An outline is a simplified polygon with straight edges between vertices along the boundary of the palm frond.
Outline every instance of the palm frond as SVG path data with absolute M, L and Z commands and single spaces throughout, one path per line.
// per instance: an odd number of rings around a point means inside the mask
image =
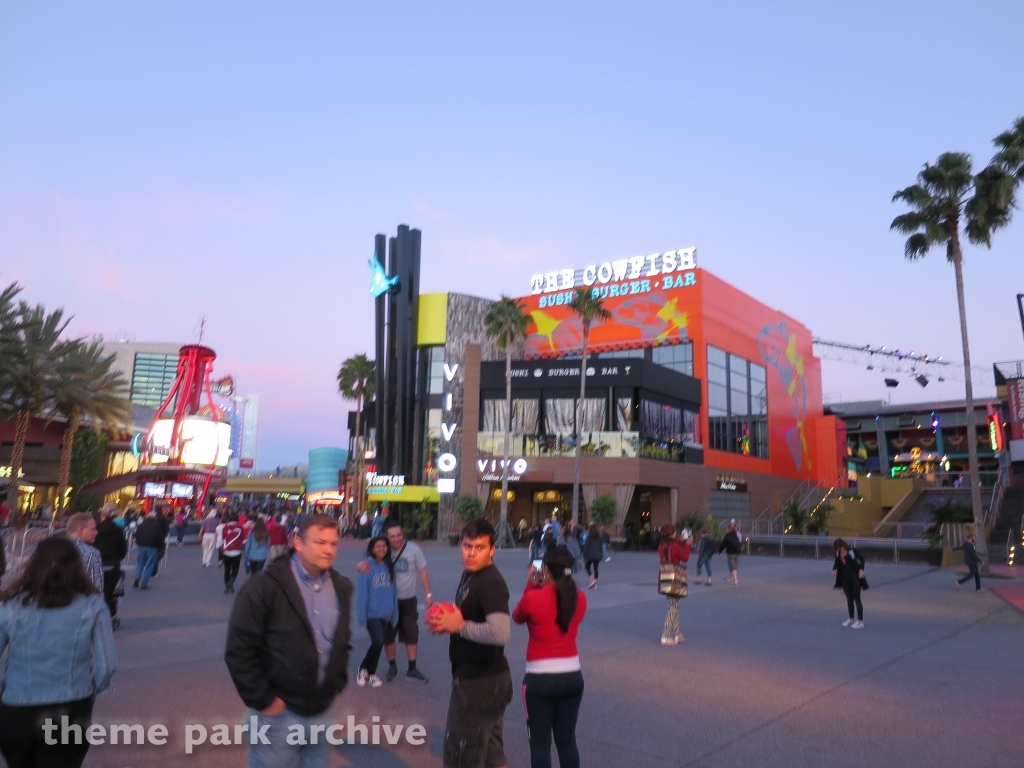
M 993 164 L 1000 166 L 1003 170 L 1019 179 L 1024 179 L 1024 115 L 1015 120 L 1010 130 L 1003 132 L 992 141 L 999 150 L 993 158 Z
M 499 300 L 490 306 L 484 320 L 486 335 L 495 341 L 497 348 L 504 353 L 510 346 L 520 339 L 525 338 L 529 322 L 529 316 L 524 313 L 525 306 L 523 302 L 502 294 Z
M 376 367 L 374 361 L 369 360 L 364 352 L 345 360 L 340 367 L 337 376 L 339 391 L 346 399 L 355 400 L 362 398 L 364 403 L 373 398 L 375 394 L 376 380 Z

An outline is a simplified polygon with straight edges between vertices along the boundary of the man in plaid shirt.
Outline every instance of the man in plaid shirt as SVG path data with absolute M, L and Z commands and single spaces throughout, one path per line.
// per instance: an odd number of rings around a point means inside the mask
M 102 557 L 99 551 L 92 545 L 97 535 L 97 525 L 91 513 L 76 513 L 69 518 L 66 525 L 66 536 L 73 541 L 78 548 L 84 564 L 86 572 L 99 593 L 103 594 L 104 579 L 103 574 Z

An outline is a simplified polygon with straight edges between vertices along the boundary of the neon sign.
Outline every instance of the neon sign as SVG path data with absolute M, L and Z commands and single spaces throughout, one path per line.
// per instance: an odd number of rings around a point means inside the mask
M 449 449 L 437 455 L 437 467 L 440 474 L 452 474 L 458 466 L 458 459 Z M 441 425 L 442 441 L 448 443 L 452 441 L 458 426 L 457 421 L 447 422 L 447 415 Z M 455 477 L 440 477 L 437 482 L 437 489 L 439 493 L 455 493 Z M 445 379 L 450 384 L 454 381 L 459 365 L 444 363 L 443 367 Z M 453 412 L 453 393 L 450 391 L 444 394 L 443 410 L 446 414 Z
M 580 286 L 593 286 L 598 283 L 604 285 L 626 281 L 637 281 L 641 278 L 648 278 L 634 287 L 632 282 L 628 283 L 628 292 L 635 293 L 650 291 L 654 287 L 680 287 L 673 279 L 671 286 L 668 281 L 650 280 L 675 273 L 691 271 L 696 268 L 696 247 L 691 247 L 644 256 L 639 256 L 589 265 L 582 270 L 564 269 L 536 274 L 531 277 L 531 294 L 547 294 L 573 290 Z M 691 279 L 683 285 L 693 285 L 695 280 Z M 646 291 L 641 291 L 642 282 L 647 284 Z M 624 295 L 617 292 L 609 295 Z

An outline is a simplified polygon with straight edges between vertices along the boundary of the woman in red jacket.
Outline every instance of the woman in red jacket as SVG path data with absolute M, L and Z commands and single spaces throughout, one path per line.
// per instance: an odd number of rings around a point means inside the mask
M 666 523 L 660 530 L 662 541 L 658 549 L 660 562 L 686 566 L 690 555 L 692 540 L 692 535 L 687 529 L 685 538 L 679 536 L 672 524 Z M 662 645 L 675 645 L 685 641 L 679 626 L 679 602 L 680 598 L 668 595 L 668 611 L 661 640 Z
M 579 591 L 572 575 L 574 557 L 565 546 L 548 548 L 544 557 L 542 571 L 538 574 L 532 569 L 523 595 L 512 614 L 513 622 L 528 625 L 529 635 L 523 693 L 530 744 L 532 768 L 551 768 L 550 743 L 553 734 L 561 768 L 579 768 L 580 760 L 575 731 L 584 686 L 576 643 L 578 628 L 586 611 L 586 595 Z

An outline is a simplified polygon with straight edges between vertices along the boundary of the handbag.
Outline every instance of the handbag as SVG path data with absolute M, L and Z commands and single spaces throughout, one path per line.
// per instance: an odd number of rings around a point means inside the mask
M 659 594 L 677 598 L 686 597 L 688 593 L 687 576 L 687 568 L 682 565 L 673 565 L 668 559 L 662 559 L 659 565 L 658 590 Z M 667 555 L 672 545 L 666 548 Z

